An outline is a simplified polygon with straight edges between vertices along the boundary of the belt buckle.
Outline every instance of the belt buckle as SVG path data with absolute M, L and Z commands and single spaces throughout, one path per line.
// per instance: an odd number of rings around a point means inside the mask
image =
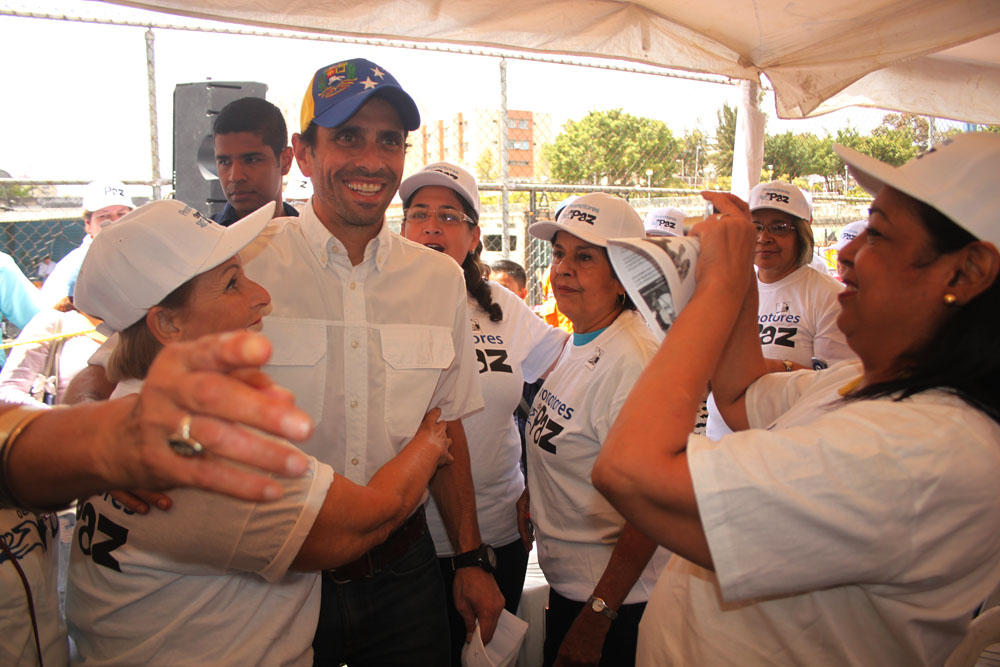
M 355 579 L 339 576 L 339 572 L 336 568 L 331 570 L 326 570 L 325 572 L 335 584 L 345 584 L 349 583 Z
M 418 526 L 418 536 L 424 533 L 426 524 L 421 521 L 424 510 L 422 506 L 387 538 L 385 542 L 372 548 L 362 556 L 348 564 L 340 570 L 334 569 L 325 571 L 336 584 L 344 584 L 359 580 L 372 578 L 382 573 L 387 566 L 391 566 L 402 554 L 395 554 L 389 563 L 385 549 L 388 543 L 401 539 L 407 539 L 411 543 L 416 541 L 408 532 L 415 527 L 411 524 L 418 523 L 423 524 Z M 356 569 L 363 569 L 363 573 L 356 575 L 352 572 Z M 346 575 L 341 571 L 345 569 L 350 570 L 351 575 Z

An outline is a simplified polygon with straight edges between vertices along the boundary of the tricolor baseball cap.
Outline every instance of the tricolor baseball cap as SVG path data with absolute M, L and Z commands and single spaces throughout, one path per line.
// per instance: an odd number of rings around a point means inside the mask
M 684 221 L 686 217 L 683 211 L 675 207 L 663 207 L 651 210 L 646 216 L 644 222 L 645 231 L 648 236 L 684 236 Z
M 406 131 L 415 131 L 420 125 L 420 116 L 415 102 L 401 87 L 393 76 L 371 61 L 358 58 L 331 64 L 316 71 L 305 93 L 301 110 L 300 125 L 302 133 L 308 129 L 311 122 L 326 128 L 338 127 L 352 117 L 369 98 L 376 95 L 388 101 L 398 112 Z
M 757 185 L 750 191 L 749 206 L 751 212 L 760 209 L 774 209 L 788 213 L 799 219 L 810 221 L 812 217 L 812 207 L 803 192 L 793 184 L 781 181 L 775 181 Z
M 867 220 L 861 220 L 850 223 L 842 228 L 839 234 L 837 243 L 833 245 L 833 249 L 839 251 L 849 243 L 861 233 L 863 232 L 867 225 Z
M 930 150 L 899 167 L 889 165 L 851 149 L 836 144 L 833 148 L 848 166 L 859 184 L 875 197 L 884 186 L 890 187 L 934 208 L 979 239 L 987 241 L 1000 249 L 1000 225 L 997 221 L 997 212 L 1000 208 L 1000 190 L 997 186 L 997 175 L 1000 171 L 1000 135 L 991 133 L 966 133 L 949 138 L 937 144 Z
M 475 178 L 470 172 L 463 168 L 447 162 L 438 162 L 426 166 L 416 173 L 403 180 L 399 187 L 399 195 L 401 200 L 405 202 L 410 196 L 422 187 L 434 185 L 446 187 L 453 190 L 473 208 L 476 214 L 477 222 L 480 214 L 480 200 L 478 186 Z
M 131 197 L 126 196 L 125 185 L 118 181 L 92 181 L 87 187 L 82 200 L 82 207 L 84 211 L 92 213 L 110 206 L 124 206 L 134 210 L 135 204 Z
M 178 200 L 162 200 L 143 205 L 105 228 L 93 241 L 81 268 L 75 288 L 74 303 L 82 311 L 104 320 L 102 332 L 122 331 L 143 318 L 148 310 L 190 279 L 217 266 L 237 253 L 257 236 L 273 217 L 274 205 L 272 201 L 226 228 Z
M 626 200 L 604 193 L 591 193 L 577 198 L 561 211 L 556 221 L 537 221 L 527 229 L 532 236 L 547 241 L 552 241 L 558 231 L 565 231 L 593 245 L 606 247 L 608 239 L 619 238 L 640 238 L 645 236 L 642 219 Z

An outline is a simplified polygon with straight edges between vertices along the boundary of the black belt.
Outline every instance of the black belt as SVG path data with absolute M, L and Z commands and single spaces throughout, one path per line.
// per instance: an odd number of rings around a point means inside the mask
M 427 525 L 425 509 L 422 505 L 381 544 L 373 548 L 354 561 L 334 569 L 324 571 L 324 575 L 328 577 L 334 582 L 340 584 L 373 577 L 398 562 L 427 531 Z

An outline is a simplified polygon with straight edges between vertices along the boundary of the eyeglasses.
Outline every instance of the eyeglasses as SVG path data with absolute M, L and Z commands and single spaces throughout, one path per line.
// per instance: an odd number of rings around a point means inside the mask
M 777 236 L 785 236 L 794 232 L 796 228 L 795 223 L 783 222 L 780 222 L 769 225 L 763 225 L 758 223 L 754 223 L 757 233 L 760 234 L 766 230 L 770 235 Z
M 449 226 L 455 226 L 465 223 L 469 225 L 475 225 L 474 220 L 467 215 L 456 210 L 439 208 L 434 210 L 421 207 L 408 209 L 404 213 L 404 218 L 406 222 L 419 224 L 427 222 L 433 214 L 442 225 Z

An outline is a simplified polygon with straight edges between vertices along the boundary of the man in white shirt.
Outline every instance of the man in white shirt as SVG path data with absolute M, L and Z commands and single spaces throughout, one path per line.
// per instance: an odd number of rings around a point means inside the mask
M 49 255 L 45 255 L 40 262 L 37 268 L 36 273 L 39 280 L 43 282 L 56 266 Z
M 74 295 L 76 280 L 93 238 L 99 234 L 103 226 L 115 222 L 133 209 L 135 205 L 131 197 L 126 194 L 124 184 L 115 181 L 111 182 L 94 181 L 89 184 L 83 198 L 82 205 L 86 233 L 79 247 L 72 250 L 58 262 L 48 275 L 41 289 L 42 299 L 46 305 L 51 306 L 64 297 L 70 297 Z
M 483 406 L 466 307 L 465 287 L 460 270 L 451 259 L 394 235 L 384 223 L 384 213 L 397 190 L 403 170 L 406 134 L 420 126 L 416 104 L 388 72 L 367 60 L 355 59 L 320 68 L 312 79 L 303 104 L 300 133 L 293 136 L 293 149 L 301 172 L 312 180 L 314 195 L 297 218 L 278 218 L 243 254 L 248 275 L 266 286 L 273 296 L 274 312 L 264 319 L 264 332 L 276 349 L 266 372 L 296 395 L 297 403 L 317 422 L 314 434 L 302 448 L 353 481 L 363 483 L 412 436 L 427 410 L 440 406 L 452 443 L 453 464 L 437 474 L 431 486 L 456 551 L 474 561 L 481 547 L 466 440 L 460 419 Z M 422 508 L 381 545 L 353 563 L 324 574 L 322 615 L 314 642 L 315 664 L 448 664 L 448 634 L 440 572 Z M 483 562 L 459 569 L 453 594 L 470 634 L 478 618 L 485 643 L 491 638 L 504 601 Z

